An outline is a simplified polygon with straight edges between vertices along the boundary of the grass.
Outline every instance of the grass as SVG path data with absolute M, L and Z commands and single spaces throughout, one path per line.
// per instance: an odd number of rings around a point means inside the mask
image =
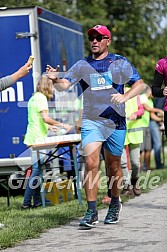
M 42 208 L 27 210 L 21 210 L 20 208 L 22 204 L 23 196 L 11 197 L 10 203 L 10 207 L 6 207 L 6 197 L 0 197 L 0 223 L 4 223 L 5 227 L 2 229 L 0 229 L 0 250 L 4 248 L 11 247 L 24 240 L 32 238 L 36 238 L 40 236 L 40 234 L 50 228 L 54 228 L 64 224 L 83 215 L 83 214 L 87 208 L 84 191 L 82 189 L 82 194 L 83 204 L 79 205 L 77 200 L 73 200 L 66 203 L 62 203 L 58 205 L 50 206 L 45 207 L 47 208 Z M 147 178 L 146 188 L 142 188 L 142 192 L 148 192 L 149 188 L 149 182 L 153 181 L 152 186 L 161 185 L 165 182 L 167 182 L 167 169 L 160 170 L 152 170 L 149 175 L 145 172 L 141 173 L 142 178 L 146 180 Z M 106 189 L 101 189 L 99 190 L 97 206 L 99 210 L 108 206 L 101 203 L 102 198 L 106 193 Z M 126 202 L 130 198 L 126 197 L 122 197 L 122 203 Z M 155 180 L 156 177 L 159 178 L 159 181 Z

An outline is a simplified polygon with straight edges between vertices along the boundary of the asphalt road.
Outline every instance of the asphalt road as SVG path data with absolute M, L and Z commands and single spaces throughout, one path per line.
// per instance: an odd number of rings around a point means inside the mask
M 151 190 L 148 194 L 143 194 L 139 197 L 134 198 L 123 204 L 119 223 L 110 225 L 104 225 L 103 222 L 107 209 L 99 210 L 99 223 L 96 227 L 89 230 L 80 230 L 78 224 L 80 220 L 73 221 L 64 226 L 57 228 L 48 230 L 46 233 L 41 234 L 40 238 L 25 241 L 13 248 L 6 249 L 1 251 L 8 252 L 32 252 L 36 251 L 45 252 L 90 252 L 94 251 L 103 252 L 115 251 L 120 252 L 124 251 L 137 252 L 167 252 L 167 184 L 165 184 L 157 189 Z

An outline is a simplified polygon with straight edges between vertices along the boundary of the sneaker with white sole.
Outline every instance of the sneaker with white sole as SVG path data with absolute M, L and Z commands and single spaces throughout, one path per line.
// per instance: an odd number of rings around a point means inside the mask
M 114 224 L 118 222 L 119 220 L 119 215 L 122 208 L 122 205 L 119 201 L 119 204 L 113 204 L 109 205 L 109 208 L 106 216 L 104 222 L 104 224 Z
M 95 213 L 92 209 L 88 209 L 87 212 L 86 212 L 84 217 L 80 222 L 79 226 L 82 227 L 92 227 L 96 224 L 98 223 L 98 214 L 97 210 Z

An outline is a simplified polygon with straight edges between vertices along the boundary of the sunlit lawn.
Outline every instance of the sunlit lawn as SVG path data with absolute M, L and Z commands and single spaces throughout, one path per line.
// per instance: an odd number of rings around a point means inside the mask
M 50 206 L 45 207 L 47 208 L 42 208 L 27 210 L 21 210 L 23 196 L 11 197 L 10 202 L 10 207 L 7 207 L 7 201 L 5 197 L 0 197 L 0 223 L 4 223 L 5 227 L 2 229 L 0 229 L 0 249 L 9 247 L 13 246 L 23 240 L 36 237 L 39 237 L 40 233 L 41 233 L 50 228 L 54 228 L 60 225 L 63 225 L 71 220 L 75 219 L 83 215 L 87 207 L 85 199 L 85 195 L 82 189 L 82 194 L 83 204 L 81 205 L 78 204 L 78 200 L 73 200 L 66 203 L 62 203 L 58 205 Z M 146 192 L 148 191 L 149 181 L 153 181 L 153 185 L 159 185 L 167 181 L 167 169 L 163 169 L 161 170 L 154 170 L 148 173 L 142 171 L 141 176 L 147 181 L 146 188 L 141 191 Z M 98 209 L 103 208 L 108 206 L 104 205 L 100 202 L 106 193 L 107 189 L 100 189 L 98 196 Z M 130 198 L 123 197 L 121 202 L 125 203 Z M 156 176 L 158 178 L 159 176 L 159 182 L 152 178 Z M 103 169 L 103 175 L 104 173 L 104 166 Z

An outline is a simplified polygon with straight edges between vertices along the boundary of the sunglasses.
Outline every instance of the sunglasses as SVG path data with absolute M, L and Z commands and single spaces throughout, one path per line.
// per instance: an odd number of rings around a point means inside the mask
M 95 38 L 98 42 L 101 42 L 101 40 L 106 39 L 108 39 L 108 37 L 100 35 L 99 35 L 95 37 L 94 36 L 90 36 L 88 37 L 89 41 L 93 42 Z

